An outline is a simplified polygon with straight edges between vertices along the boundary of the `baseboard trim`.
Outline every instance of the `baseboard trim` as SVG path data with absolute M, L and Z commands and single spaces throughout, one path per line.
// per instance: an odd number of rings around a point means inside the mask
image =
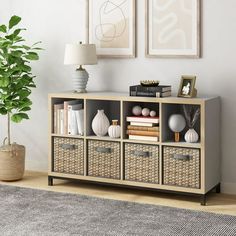
M 222 182 L 221 183 L 221 192 L 223 193 L 236 195 L 236 183 Z

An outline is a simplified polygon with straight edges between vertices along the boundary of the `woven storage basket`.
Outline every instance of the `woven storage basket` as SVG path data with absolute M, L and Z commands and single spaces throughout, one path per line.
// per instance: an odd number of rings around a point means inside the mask
M 125 178 L 126 180 L 143 182 L 152 183 L 159 183 L 159 147 L 155 145 L 145 145 L 137 144 L 125 143 Z
M 169 147 L 165 146 L 163 150 L 163 163 L 164 177 L 163 181 L 165 185 L 171 185 L 185 187 L 200 189 L 200 149 L 185 148 Z
M 88 175 L 91 176 L 108 178 L 115 179 L 120 179 L 120 143 L 116 142 L 108 142 L 93 140 L 88 140 Z
M 54 153 L 53 164 L 54 168 L 53 169 L 55 172 L 73 174 L 79 175 L 83 175 L 84 173 L 84 141 L 81 139 L 67 138 L 55 137 L 54 140 L 54 148 L 53 155 Z

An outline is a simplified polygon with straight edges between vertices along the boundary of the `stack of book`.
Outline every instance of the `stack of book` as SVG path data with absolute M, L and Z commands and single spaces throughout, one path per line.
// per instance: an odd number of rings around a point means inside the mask
M 148 87 L 140 85 L 133 85 L 135 86 L 130 86 L 130 96 L 134 96 L 149 97 L 167 97 L 171 96 L 171 86 L 167 85 L 161 85 L 153 87 Z
M 68 135 L 83 135 L 84 133 L 84 112 L 83 105 L 76 100 L 72 100 L 70 101 L 65 101 L 62 103 L 58 104 L 54 104 L 54 132 L 55 134 Z
M 129 125 L 127 127 L 127 132 L 129 139 L 136 140 L 155 141 L 159 141 L 159 117 L 152 117 L 134 116 L 130 116 L 125 119 L 129 122 Z

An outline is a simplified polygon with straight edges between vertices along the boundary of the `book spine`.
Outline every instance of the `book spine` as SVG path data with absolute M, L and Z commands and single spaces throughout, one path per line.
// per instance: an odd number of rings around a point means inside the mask
M 170 91 L 164 92 L 160 93 L 162 92 L 142 92 L 138 91 L 132 92 L 131 90 L 130 95 L 131 96 L 138 96 L 153 97 L 166 97 L 171 96 L 171 92 Z
M 153 141 L 159 141 L 159 137 L 147 136 L 132 135 L 129 135 L 129 139 L 134 140 L 138 140 Z
M 130 86 L 130 91 L 135 92 L 154 92 L 154 93 L 158 92 L 162 93 L 168 91 L 172 90 L 171 89 L 171 86 L 165 86 L 161 87 L 163 86 L 152 87 L 148 87 L 137 85 L 139 86 Z
M 126 118 L 127 122 L 136 122 L 151 123 L 155 124 L 159 123 L 159 117 L 128 117 Z
M 150 131 L 154 132 L 155 131 L 159 131 L 159 127 L 151 127 L 137 126 L 128 125 L 127 128 L 129 130 L 135 130 L 146 131 Z
M 56 133 L 57 133 L 57 109 L 56 105 L 54 105 L 53 120 L 53 132 Z
M 78 130 L 77 125 L 75 111 L 73 110 L 71 110 L 71 133 L 69 134 L 73 135 L 77 135 L 78 134 Z
M 60 134 L 60 110 L 58 109 L 56 110 L 57 124 L 57 128 L 56 133 L 59 134 Z
M 153 127 L 158 124 L 149 123 L 137 122 L 130 122 L 131 127 L 132 126 L 136 126 L 149 127 Z
M 79 110 L 75 111 L 76 118 L 78 130 L 79 135 L 83 135 L 84 133 L 84 110 L 82 109 L 83 110 Z
M 127 134 L 130 135 L 136 135 L 147 136 L 151 136 L 158 137 L 159 136 L 159 132 L 157 131 L 148 131 L 134 130 L 127 130 Z
M 60 109 L 59 111 L 61 112 L 59 112 L 60 116 L 59 114 L 60 120 L 60 130 L 59 134 L 63 134 L 62 135 L 64 134 L 64 109 Z
M 68 132 L 68 102 L 64 102 L 64 132 L 67 136 Z
M 68 106 L 68 121 L 67 126 L 68 134 L 71 134 L 72 132 L 72 107 L 70 106 Z

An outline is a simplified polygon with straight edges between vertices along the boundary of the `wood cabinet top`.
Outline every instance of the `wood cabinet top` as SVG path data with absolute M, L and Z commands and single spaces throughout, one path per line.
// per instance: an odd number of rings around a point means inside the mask
M 164 98 L 146 97 L 139 97 L 131 96 L 130 97 L 128 93 L 116 92 L 109 92 L 111 91 L 103 92 L 90 92 L 90 91 L 86 93 L 78 93 L 71 91 L 65 91 L 67 92 L 51 93 L 49 94 L 49 98 L 60 98 L 77 99 L 108 100 L 114 100 L 120 101 L 120 100 L 124 101 L 151 102 L 162 103 L 160 102 L 167 103 L 175 103 L 196 104 L 200 104 L 205 102 L 206 101 L 218 99 L 220 98 L 216 96 L 203 97 L 199 96 L 195 98 L 187 98 L 177 97 L 173 96 Z

